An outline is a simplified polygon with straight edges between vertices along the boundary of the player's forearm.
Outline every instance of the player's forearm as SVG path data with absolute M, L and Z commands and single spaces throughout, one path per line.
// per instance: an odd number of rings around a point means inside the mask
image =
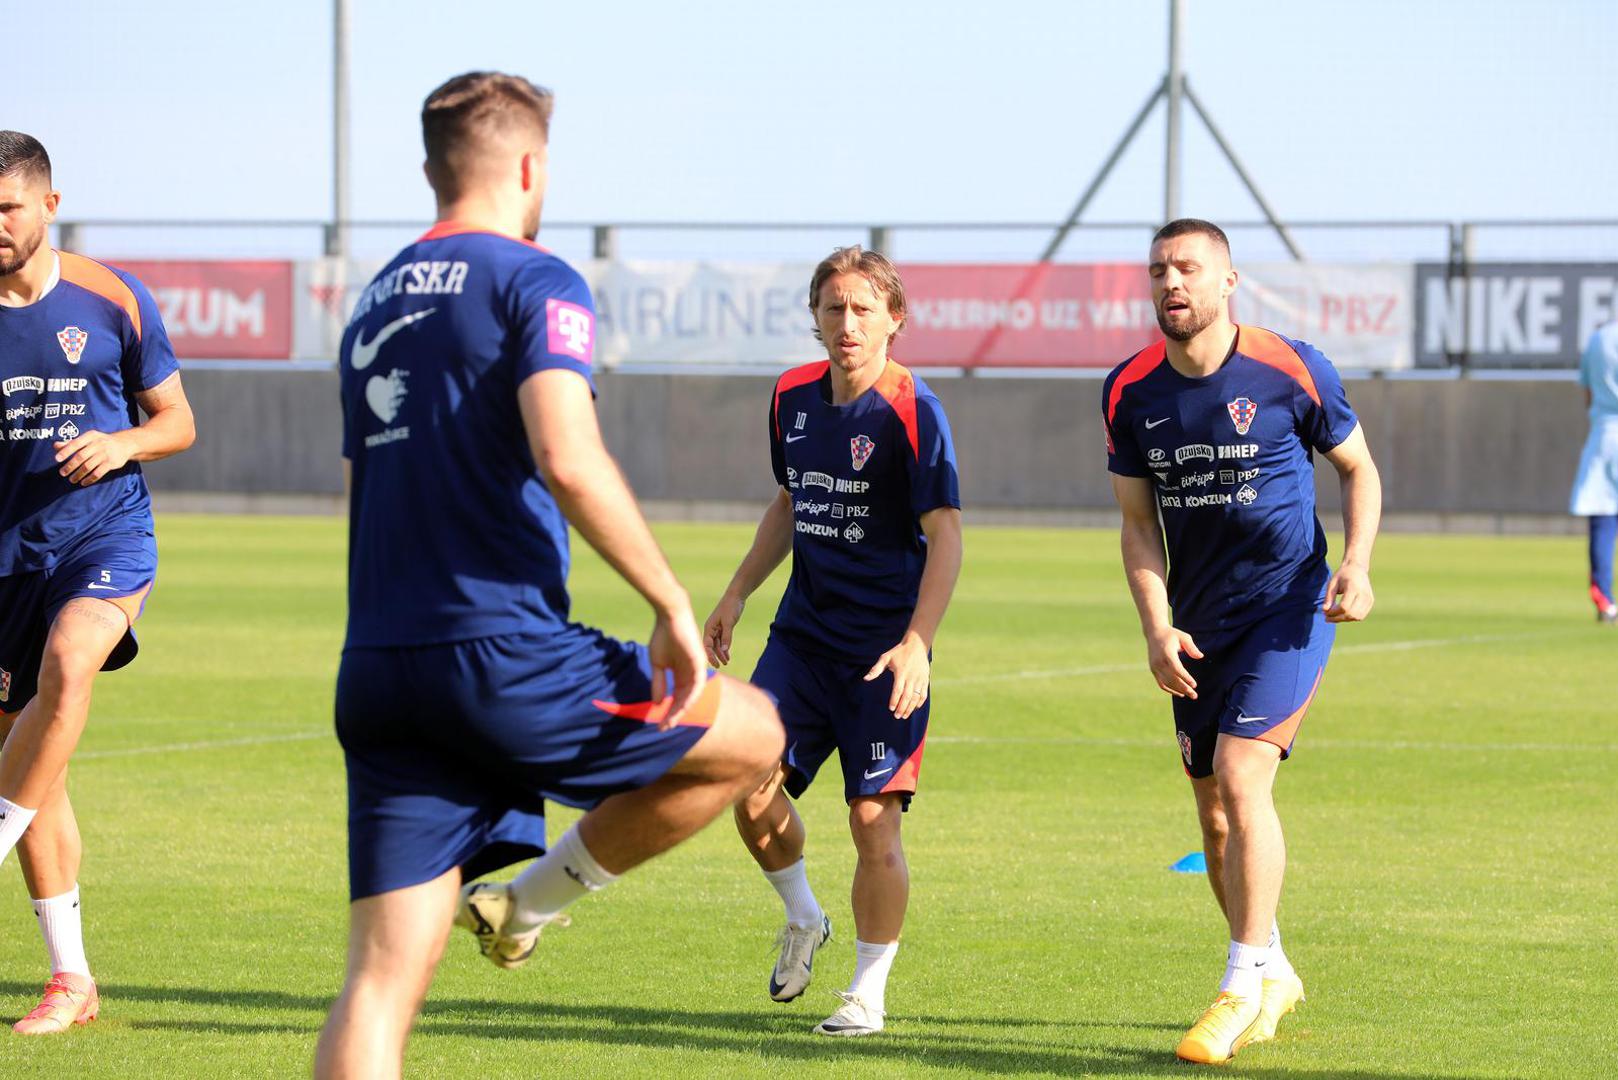
M 194 443 L 196 434 L 193 413 L 187 404 L 176 403 L 163 408 L 151 415 L 140 425 L 121 433 L 132 447 L 128 460 L 139 462 L 157 461 L 187 449 Z
M 1374 543 L 1378 532 L 1381 513 L 1382 493 L 1379 473 L 1374 463 L 1368 457 L 1353 469 L 1340 475 L 1345 535 L 1344 564 L 1355 564 L 1369 571 Z
M 790 496 L 784 491 L 778 491 L 776 498 L 769 504 L 756 530 L 752 544 L 726 589 L 726 595 L 743 602 L 764 583 L 791 551 L 793 522 Z
M 633 495 L 613 459 L 602 450 L 598 460 L 547 478 L 553 496 L 572 526 L 601 557 L 660 614 L 673 615 L 689 611 L 690 600 L 653 537 Z
M 952 513 L 943 523 L 928 532 L 927 558 L 918 590 L 918 599 L 907 632 L 919 638 L 929 651 L 949 605 L 962 565 L 964 548 L 958 513 Z
M 1166 584 L 1167 562 L 1161 530 L 1154 521 L 1150 526 L 1133 524 L 1126 521 L 1121 532 L 1121 548 L 1126 577 L 1141 623 L 1143 634 L 1149 636 L 1173 623 Z

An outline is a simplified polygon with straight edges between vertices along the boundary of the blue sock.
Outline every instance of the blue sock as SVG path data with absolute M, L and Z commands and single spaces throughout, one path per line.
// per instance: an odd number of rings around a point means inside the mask
M 1594 515 L 1589 517 L 1589 557 L 1590 561 L 1592 598 L 1602 609 L 1610 610 L 1614 603 L 1613 581 L 1615 540 L 1618 541 L 1618 515 Z

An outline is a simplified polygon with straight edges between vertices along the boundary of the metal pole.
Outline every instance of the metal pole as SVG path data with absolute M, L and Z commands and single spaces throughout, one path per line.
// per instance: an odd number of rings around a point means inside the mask
M 869 250 L 886 255 L 889 253 L 890 243 L 888 226 L 874 225 L 868 229 L 868 241 L 867 246 Z
M 1119 141 L 1114 147 L 1064 222 L 1058 229 L 1040 256 L 1038 260 L 1042 263 L 1051 261 L 1071 230 L 1078 221 L 1136 135 L 1157 102 L 1166 92 L 1167 78 L 1156 86 Z
M 1287 228 L 1279 219 L 1193 90 L 1188 79 L 1184 79 L 1184 93 L 1216 143 L 1295 261 L 1307 261 Z
M 349 59 L 350 0 L 333 0 L 333 212 L 332 228 L 328 231 L 327 254 L 346 259 L 349 253 L 350 192 L 349 177 L 350 110 L 348 69 Z
M 1183 16 L 1183 0 L 1169 0 L 1169 25 L 1168 68 L 1166 80 L 1167 109 L 1164 196 L 1164 222 L 1171 221 L 1180 217 L 1181 131 L 1181 101 L 1185 86 L 1180 47 Z

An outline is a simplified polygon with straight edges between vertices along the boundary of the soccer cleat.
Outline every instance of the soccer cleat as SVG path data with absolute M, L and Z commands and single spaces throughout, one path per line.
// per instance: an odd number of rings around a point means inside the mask
M 1598 609 L 1596 615 L 1596 621 L 1600 624 L 1609 625 L 1618 624 L 1618 607 L 1603 609 Z
M 777 937 L 776 945 L 780 952 L 769 981 L 769 997 L 778 1002 L 789 1002 L 800 996 L 811 983 L 813 961 L 818 948 L 831 938 L 832 930 L 829 917 L 823 914 L 821 925 L 801 928 L 787 924 Z
M 40 1004 L 14 1025 L 14 1032 L 25 1035 L 41 1035 L 60 1034 L 75 1025 L 85 1025 L 97 1018 L 99 1011 L 99 997 L 95 982 L 90 976 L 65 972 L 54 973 L 46 986 Z
M 1222 990 L 1211 1005 L 1181 1040 L 1176 1049 L 1176 1054 L 1181 1060 L 1203 1064 L 1220 1064 L 1229 1060 L 1251 1040 L 1261 1021 L 1261 1005 L 1259 1001 L 1235 995 Z
M 547 924 L 570 925 L 570 918 L 560 913 L 524 933 L 506 934 L 505 928 L 515 906 L 509 884 L 493 882 L 476 882 L 463 887 L 454 920 L 455 925 L 470 931 L 476 936 L 481 954 L 498 966 L 507 969 L 514 969 L 523 965 L 534 951 L 540 933 Z
M 1297 1004 L 1305 1000 L 1303 983 L 1294 972 L 1272 979 L 1264 978 L 1260 1007 L 1260 1019 L 1257 1029 L 1248 1041 L 1253 1044 L 1268 1041 L 1275 1037 L 1277 1026 L 1281 1018 L 1295 1011 Z
M 844 1002 L 831 1016 L 821 1022 L 813 1029 L 814 1033 L 831 1036 L 852 1037 L 866 1036 L 880 1032 L 884 1026 L 884 1012 L 869 1005 L 858 994 L 842 991 L 833 991 Z

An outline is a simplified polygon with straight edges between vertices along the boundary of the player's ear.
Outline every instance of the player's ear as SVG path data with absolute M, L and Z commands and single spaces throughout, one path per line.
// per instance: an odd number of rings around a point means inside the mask
M 1239 272 L 1234 268 L 1230 268 L 1225 273 L 1223 285 L 1223 296 L 1228 297 L 1236 291 L 1239 283 Z
M 43 199 L 43 220 L 46 225 L 54 222 L 61 199 L 61 193 L 57 190 L 50 190 Z

